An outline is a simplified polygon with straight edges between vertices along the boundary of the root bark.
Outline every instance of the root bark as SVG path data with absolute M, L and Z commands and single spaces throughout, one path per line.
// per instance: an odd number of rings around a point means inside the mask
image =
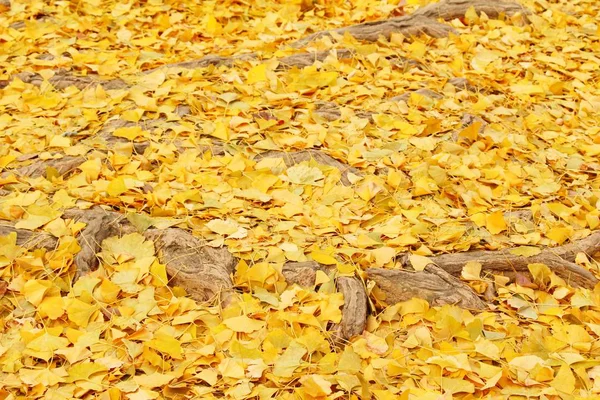
M 495 18 L 502 14 L 513 15 L 517 13 L 528 14 L 528 10 L 516 3 L 508 1 L 472 0 L 443 0 L 419 9 L 411 15 L 379 21 L 369 22 L 333 30 L 317 32 L 296 42 L 292 45 L 298 48 L 303 47 L 317 39 L 334 34 L 342 36 L 347 33 L 359 40 L 370 41 L 376 41 L 381 37 L 388 39 L 394 32 L 408 36 L 413 36 L 424 34 L 437 38 L 444 37 L 456 32 L 453 28 L 446 24 L 439 22 L 438 19 L 448 21 L 462 17 L 472 6 L 478 14 L 484 13 L 490 17 Z
M 231 277 L 238 262 L 226 248 L 213 248 L 207 245 L 201 240 L 185 230 L 177 228 L 148 229 L 141 233 L 146 239 L 154 242 L 160 262 L 166 265 L 170 285 L 183 287 L 190 296 L 198 301 L 209 301 L 218 296 L 226 303 L 232 291 L 233 285 Z M 102 250 L 102 242 L 110 237 L 118 237 L 137 232 L 137 230 L 122 213 L 104 210 L 99 207 L 87 210 L 71 209 L 64 212 L 62 217 L 85 223 L 86 227 L 80 232 L 77 238 L 81 249 L 74 258 L 76 270 L 74 271 L 75 279 L 96 270 L 101 260 L 96 256 Z M 30 249 L 42 248 L 51 251 L 57 248 L 58 239 L 50 234 L 16 228 L 12 222 L 1 222 L 0 227 L 0 237 L 16 232 L 18 245 Z

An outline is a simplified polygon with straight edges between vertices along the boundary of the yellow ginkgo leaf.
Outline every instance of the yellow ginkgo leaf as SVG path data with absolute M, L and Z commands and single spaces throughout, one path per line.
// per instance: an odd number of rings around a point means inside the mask
M 182 359 L 182 350 L 180 341 L 173 337 L 162 333 L 158 333 L 152 340 L 148 341 L 148 347 L 170 356 L 174 359 Z
M 292 341 L 283 354 L 276 359 L 273 370 L 273 375 L 286 378 L 293 376 L 294 372 L 300 365 L 302 358 L 307 352 L 304 346 L 295 341 Z
M 312 259 L 320 264 L 329 265 L 333 265 L 337 264 L 337 261 L 332 255 L 321 252 L 317 252 L 315 251 L 310 253 L 310 256 Z
M 414 254 L 409 255 L 409 260 L 412 266 L 415 271 L 423 271 L 427 265 L 432 264 L 434 264 L 433 261 L 429 258 L 425 256 Z
M 113 136 L 118 137 L 124 138 L 129 140 L 133 140 L 139 137 L 146 137 L 146 132 L 142 130 L 141 126 L 132 126 L 130 127 L 122 127 L 117 129 L 113 132 Z
M 257 82 L 266 81 L 267 79 L 266 73 L 267 69 L 267 64 L 259 64 L 253 67 L 252 67 L 248 73 L 247 82 L 249 84 L 253 84 Z
M 482 264 L 478 262 L 467 262 L 463 267 L 461 274 L 461 278 L 468 281 L 477 281 L 481 280 L 481 274 Z
M 507 229 L 507 225 L 502 212 L 501 211 L 497 211 L 490 214 L 486 215 L 486 227 L 491 234 L 498 234 L 503 231 Z
M 147 257 L 151 257 L 155 254 L 155 250 L 153 242 L 144 238 L 145 237 L 138 233 L 133 233 L 118 237 L 109 237 L 102 242 L 102 250 L 113 255 L 114 258 L 123 262 L 133 259 L 141 259 Z
M 307 185 L 322 186 L 323 184 L 324 174 L 319 168 L 315 167 L 310 167 L 305 164 L 298 164 L 287 169 L 286 174 L 290 182 L 296 184 Z
M 521 247 L 516 247 L 509 250 L 510 253 L 514 255 L 526 257 L 531 257 L 537 255 L 541 253 L 541 249 L 539 247 L 529 246 L 519 246 Z
M 76 324 L 78 327 L 84 328 L 88 326 L 90 319 L 94 313 L 98 312 L 98 308 L 94 305 L 86 303 L 76 298 L 72 298 L 67 300 L 67 304 L 66 309 L 68 316 L 69 320 Z
M 241 316 L 229 318 L 223 321 L 223 324 L 235 332 L 250 333 L 261 329 L 265 326 L 265 322 L 250 318 L 245 315 L 241 315 Z

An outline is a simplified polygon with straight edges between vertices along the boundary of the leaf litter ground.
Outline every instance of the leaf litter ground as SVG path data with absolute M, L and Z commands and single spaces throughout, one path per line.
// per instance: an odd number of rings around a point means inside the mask
M 204 398 L 369 398 L 386 399 L 495 398 L 595 398 L 600 396 L 600 286 L 576 289 L 542 263 L 531 263 L 528 276 L 518 273 L 510 278 L 482 274 L 482 263 L 470 262 L 462 270 L 462 280 L 482 296 L 494 288 L 488 309 L 481 312 L 414 299 L 394 304 L 363 272 L 368 267 L 400 269 L 406 252 L 415 271 L 426 269 L 433 255 L 477 249 L 510 249 L 511 254 L 534 258 L 544 249 L 586 237 L 600 225 L 600 164 L 599 9 L 595 1 L 555 2 L 523 1 L 530 15 L 494 19 L 471 11 L 448 23 L 449 37 L 407 36 L 395 32 L 372 43 L 335 33 L 297 42 L 314 32 L 410 14 L 425 4 L 364 1 L 350 2 L 200 2 L 0 2 L 1 88 L 0 225 L 48 234 L 54 248 L 18 242 L 15 232 L 0 237 L 2 328 L 0 350 L 1 398 L 100 399 Z M 147 234 L 149 228 L 164 229 L 181 227 L 214 248 L 226 246 L 238 260 L 233 279 L 237 290 L 221 302 L 194 302 L 181 287 L 168 285 L 168 267 L 157 257 L 161 249 Z M 98 207 L 125 212 L 137 231 L 106 238 L 95 246 L 98 269 L 75 280 L 74 259 L 84 245 L 76 237 L 87 226 L 65 210 Z M 344 299 L 333 278 L 356 275 L 365 281 L 371 309 L 364 332 L 347 341 L 337 342 L 327 327 L 341 323 Z M 313 287 L 290 286 L 283 277 L 284 263 L 311 260 L 332 268 L 316 271 Z M 291 163 L 265 153 L 317 148 L 339 162 L 331 166 L 312 157 Z M 600 269 L 590 253 L 574 254 L 574 263 L 597 277 Z M 315 58 L 298 57 L 301 48 Z

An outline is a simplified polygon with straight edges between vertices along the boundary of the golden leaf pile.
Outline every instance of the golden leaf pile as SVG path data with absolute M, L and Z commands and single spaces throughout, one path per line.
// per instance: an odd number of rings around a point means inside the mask
M 306 68 L 282 68 L 276 60 L 299 51 L 285 45 L 312 32 L 391 17 L 399 8 L 398 1 L 243 1 L 113 0 L 58 1 L 18 0 L 0 14 L 0 222 L 15 221 L 18 229 L 45 232 L 59 240 L 55 250 L 27 250 L 17 244 L 15 233 L 0 237 L 0 399 L 153 399 L 214 398 L 303 399 L 600 398 L 600 289 L 573 289 L 542 264 L 529 265 L 534 280 L 511 283 L 497 277 L 498 297 L 487 311 L 478 314 L 452 306 L 433 308 L 418 298 L 380 310 L 376 289 L 370 294 L 377 311 L 369 317 L 366 332 L 347 343 L 334 344 L 327 328 L 340 322 L 344 300 L 328 274 L 318 273 L 316 289 L 287 284 L 280 273 L 284 262 L 313 260 L 336 267 L 340 275 L 360 274 L 367 266 L 398 267 L 397 256 L 408 251 L 416 269 L 425 268 L 432 253 L 462 251 L 484 244 L 489 250 L 513 246 L 514 255 L 536 255 L 537 246 L 552 246 L 587 236 L 600 225 L 600 6 L 595 0 L 522 1 L 532 12 L 529 25 L 472 13 L 450 23 L 460 34 L 441 39 L 393 37 L 363 44 L 349 36 L 321 38 L 301 51 L 352 49 L 353 59 L 338 59 L 334 53 Z M 240 260 L 233 280 L 239 292 L 228 306 L 194 303 L 181 288 L 168 286 L 166 266 L 159 262 L 155 245 L 137 233 L 105 239 L 99 254 L 100 268 L 72 283 L 74 255 L 81 249 L 75 237 L 85 226 L 63 215 L 68 208 L 86 209 L 99 204 L 123 210 L 138 229 L 176 227 L 187 229 L 216 247 L 224 245 Z M 342 171 L 311 160 L 288 167 L 281 158 L 254 158 L 263 151 L 320 148 L 362 173 L 348 173 L 349 186 L 341 184 Z M 63 69 L 78 77 L 120 78 L 124 85 L 56 88 L 48 82 Z M 18 177 L 12 170 L 70 157 L 86 158 L 69 176 L 49 167 L 36 177 Z M 259 58 L 189 69 L 162 65 L 198 59 L 206 55 L 243 56 L 255 51 Z M 476 291 L 485 287 L 478 264 L 467 265 L 462 276 Z M 337 103 L 341 117 L 331 121 L 318 114 L 318 103 Z M 598 275 L 598 265 L 591 255 L 579 254 L 576 262 Z M 525 208 L 537 217 L 532 220 L 512 219 L 507 212 Z M 39 73 L 41 85 L 13 77 L 24 72 Z M 466 90 L 448 82 L 453 78 L 466 78 L 475 90 Z M 408 0 L 407 13 L 426 2 Z M 206 151 L 217 146 L 226 150 L 218 156 Z M 150 142 L 143 152 L 134 149 L 143 142 Z M 183 105 L 191 112 L 180 116 Z

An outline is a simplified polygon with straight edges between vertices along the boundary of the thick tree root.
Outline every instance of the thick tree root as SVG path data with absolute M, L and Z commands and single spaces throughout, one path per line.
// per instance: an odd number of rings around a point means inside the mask
M 100 85 L 106 90 L 116 90 L 125 89 L 132 86 L 123 80 L 118 78 L 112 79 L 103 79 L 98 76 L 93 75 L 87 76 L 76 76 L 64 70 L 58 70 L 48 81 L 51 85 L 58 90 L 73 86 L 81 90 Z M 143 72 L 145 74 L 151 73 L 158 70 L 181 69 L 192 69 L 205 68 L 209 66 L 225 66 L 230 67 L 239 62 L 256 60 L 260 60 L 259 54 L 251 53 L 237 56 L 225 57 L 210 55 L 194 60 L 170 64 L 166 64 Z M 334 53 L 338 59 L 350 59 L 355 56 L 353 50 L 339 49 L 334 51 L 328 50 L 313 52 L 295 54 L 277 59 L 279 63 L 278 69 L 286 69 L 294 67 L 302 68 L 312 65 L 317 61 L 322 61 Z M 12 77 L 35 86 L 39 86 L 44 82 L 44 78 L 39 74 L 32 72 L 22 72 Z M 10 80 L 0 82 L 0 88 L 7 86 Z
M 362 175 L 358 170 L 343 163 L 324 153 L 317 150 L 303 150 L 301 151 L 288 152 L 278 151 L 268 151 L 260 154 L 255 157 L 255 160 L 259 160 L 263 158 L 282 158 L 287 166 L 289 167 L 302 162 L 313 160 L 318 163 L 330 166 L 337 169 L 342 173 L 341 182 L 345 185 L 350 185 L 351 183 L 347 174 L 351 173 L 358 176 Z
M 330 122 L 340 119 L 342 116 L 341 105 L 333 102 L 327 102 L 321 101 L 315 103 L 315 108 L 314 113 L 325 120 Z M 433 100 L 440 100 L 444 98 L 444 95 L 429 89 L 424 88 L 413 90 L 385 99 L 390 102 L 403 101 L 408 102 L 412 93 L 427 97 Z M 473 85 L 465 78 L 452 78 L 447 81 L 458 90 L 466 90 L 472 92 L 484 91 Z M 360 118 L 369 119 L 372 121 L 372 117 L 375 113 L 374 111 L 366 110 L 353 110 L 355 116 Z
M 423 271 L 397 270 L 389 270 L 378 268 L 370 268 L 366 270 L 367 278 L 375 281 L 379 290 L 385 294 L 384 302 L 390 305 L 416 298 L 426 299 L 432 306 L 439 306 L 447 304 L 455 304 L 463 308 L 475 310 L 482 310 L 486 308 L 486 304 L 464 283 L 444 270 L 434 265 L 429 265 Z
M 449 21 L 458 18 L 463 17 L 472 6 L 478 14 L 484 13 L 489 17 L 494 18 L 498 18 L 501 14 L 512 15 L 519 13 L 525 15 L 531 14 L 529 10 L 521 5 L 512 1 L 500 0 L 445 0 L 430 4 L 416 11 L 413 15 L 421 15 L 433 19 L 437 18 Z
M 166 265 L 170 285 L 183 287 L 192 298 L 198 301 L 208 301 L 218 296 L 226 302 L 232 292 L 233 285 L 231 276 L 238 262 L 226 248 L 213 248 L 206 245 L 202 241 L 183 229 L 169 228 L 165 229 L 149 229 L 140 233 L 148 240 L 154 241 L 160 262 Z M 76 268 L 75 279 L 97 269 L 100 261 L 97 255 L 102 250 L 102 242 L 109 237 L 127 235 L 138 231 L 121 213 L 96 208 L 88 210 L 72 209 L 65 211 L 62 217 L 86 223 L 86 227 L 77 236 L 81 249 L 74 258 Z M 16 228 L 12 222 L 1 222 L 0 227 L 0 236 L 5 236 L 13 232 L 17 233 L 17 244 L 28 249 L 44 248 L 49 252 L 57 248 L 58 239 L 51 235 L 43 232 L 35 232 Z
M 479 0 L 444 0 L 424 7 L 409 15 L 381 21 L 369 22 L 333 30 L 317 32 L 293 43 L 294 47 L 300 48 L 317 39 L 334 34 L 339 35 L 349 34 L 359 40 L 376 42 L 381 36 L 387 39 L 395 32 L 407 36 L 412 36 L 423 34 L 438 38 L 447 36 L 451 33 L 457 32 L 449 25 L 436 21 L 440 19 L 447 21 L 462 17 L 472 6 L 477 13 L 486 13 L 489 17 L 496 18 L 502 14 L 511 15 L 518 13 L 528 14 L 528 10 L 516 3 L 505 1 Z
M 59 70 L 47 81 L 57 90 L 61 90 L 73 86 L 81 90 L 100 85 L 106 90 L 117 90 L 127 88 L 129 85 L 121 79 L 117 79 L 103 80 L 93 75 L 89 76 L 76 76 L 67 71 Z M 45 79 L 39 74 L 32 72 L 22 72 L 11 78 L 15 77 L 26 83 L 36 86 L 41 86 Z M 0 88 L 7 85 L 9 81 L 7 81 L 1 85 Z
M 384 303 L 390 305 L 416 297 L 426 299 L 432 306 L 455 304 L 467 309 L 481 310 L 486 308 L 486 303 L 465 284 L 459 280 L 463 267 L 470 262 L 481 263 L 483 273 L 507 276 L 514 279 L 520 274 L 529 275 L 528 264 L 542 263 L 572 286 L 593 288 L 599 280 L 590 272 L 574 263 L 577 253 L 593 255 L 600 251 L 600 231 L 588 237 L 567 245 L 544 249 L 537 255 L 529 257 L 514 255 L 510 249 L 495 251 L 474 251 L 430 257 L 432 262 L 422 271 L 409 270 L 410 264 L 406 256 L 406 269 L 392 270 L 369 268 L 365 271 L 366 279 L 374 282 Z M 145 238 L 154 242 L 161 262 L 166 264 L 170 284 L 183 287 L 195 300 L 208 301 L 218 295 L 227 301 L 233 290 L 231 277 L 237 262 L 227 249 L 217 249 L 206 246 L 203 242 L 184 230 L 176 228 L 162 229 L 149 229 L 141 233 Z M 96 257 L 102 247 L 102 241 L 113 236 L 121 236 L 136 232 L 136 228 L 120 213 L 95 208 L 90 210 L 71 209 L 64 212 L 63 217 L 83 222 L 87 224 L 78 237 L 81 249 L 74 258 L 78 277 L 98 268 L 100 260 Z M 363 282 L 356 277 L 341 276 L 336 278 L 336 289 L 343 294 L 345 303 L 342 312 L 342 321 L 329 329 L 338 340 L 345 340 L 364 331 L 368 310 L 368 299 Z M 0 223 L 0 237 L 15 232 L 17 236 L 17 244 L 29 249 L 42 248 L 52 252 L 57 246 L 59 241 L 50 234 L 15 228 L 13 222 Z M 318 270 L 331 274 L 332 268 L 311 262 L 287 263 L 282 272 L 287 281 L 306 287 L 314 287 Z
M 330 329 L 336 340 L 346 340 L 363 332 L 366 326 L 368 311 L 368 300 L 364 285 L 362 281 L 355 277 L 340 276 L 336 278 L 336 289 L 344 295 L 344 305 L 342 311 L 342 319 L 340 323 L 333 326 Z M 316 280 L 316 272 L 320 270 L 330 275 L 332 268 L 321 265 L 313 261 L 306 262 L 289 262 L 284 265 L 282 272 L 288 283 L 295 284 L 305 287 L 314 288 Z
M 211 65 L 217 66 L 224 65 L 229 67 L 233 65 L 237 62 L 257 60 L 260 60 L 260 56 L 256 53 L 250 53 L 237 56 L 227 57 L 222 57 L 210 55 L 194 60 L 171 64 L 167 64 L 144 72 L 145 73 L 174 68 L 191 69 L 204 68 Z M 345 49 L 338 49 L 334 51 L 327 50 L 305 53 L 299 53 L 284 57 L 278 59 L 279 65 L 279 69 L 285 69 L 294 67 L 303 68 L 312 65 L 317 61 L 322 61 L 334 53 L 338 59 L 351 59 L 354 55 L 354 51 Z
M 416 36 L 421 34 L 425 34 L 436 38 L 445 37 L 455 30 L 448 25 L 422 15 L 411 14 L 413 15 L 380 21 L 368 22 L 360 24 L 328 31 L 317 32 L 302 39 L 301 39 L 291 45 L 297 49 L 304 47 L 313 41 L 334 34 L 342 36 L 347 33 L 356 39 L 366 41 L 375 42 L 381 37 L 388 39 L 394 33 L 398 33 L 407 36 Z
M 518 273 L 529 275 L 528 265 L 538 263 L 545 264 L 554 272 L 572 286 L 592 288 L 600 281 L 593 274 L 575 263 L 576 253 L 584 253 L 591 256 L 597 253 L 600 249 L 600 232 L 596 232 L 588 237 L 571 244 L 550 248 L 543 249 L 538 255 L 528 257 L 512 254 L 510 249 L 494 251 L 473 251 L 448 254 L 431 257 L 432 262 L 453 276 L 460 276 L 463 266 L 469 262 L 476 262 L 481 264 L 482 272 L 513 277 Z
M 444 0 L 419 9 L 411 15 L 379 21 L 369 22 L 332 30 L 317 32 L 292 43 L 291 47 L 300 48 L 319 38 L 334 34 L 341 35 L 347 33 L 359 40 L 370 41 L 376 41 L 382 36 L 388 38 L 394 33 L 400 33 L 409 36 L 424 34 L 434 37 L 444 37 L 457 32 L 450 26 L 436 20 L 441 19 L 447 21 L 464 16 L 471 6 L 478 13 L 484 13 L 490 17 L 495 18 L 502 14 L 511 15 L 518 13 L 525 15 L 530 14 L 527 9 L 516 3 L 508 1 L 474 0 Z M 114 90 L 125 89 L 131 85 L 119 78 L 104 80 L 95 76 L 76 76 L 66 71 L 60 70 L 48 80 L 58 91 L 73 85 L 81 90 L 100 84 L 105 90 Z M 260 60 L 260 55 L 256 53 L 249 53 L 235 56 L 225 57 L 214 55 L 210 55 L 194 60 L 164 65 L 144 72 L 145 73 L 174 68 L 188 69 L 203 68 L 210 66 L 231 66 L 238 62 Z M 280 69 L 295 67 L 301 68 L 311 65 L 316 61 L 322 61 L 331 54 L 330 50 L 302 53 L 283 57 L 278 60 Z M 10 79 L 17 77 L 24 82 L 39 86 L 45 81 L 40 74 L 32 72 L 21 72 Z M 353 50 L 337 49 L 336 56 L 340 59 L 352 58 L 354 54 Z M 0 88 L 5 87 L 11 80 L 0 82 Z
M 37 155 L 31 165 L 24 166 L 11 170 L 6 170 L 0 174 L 0 178 L 5 178 L 14 173 L 16 175 L 20 177 L 29 177 L 36 178 L 45 175 L 49 168 L 55 169 L 59 175 L 65 175 L 74 170 L 85 161 L 85 158 L 76 156 L 65 156 L 58 159 L 42 160 L 44 161 L 37 160 Z

